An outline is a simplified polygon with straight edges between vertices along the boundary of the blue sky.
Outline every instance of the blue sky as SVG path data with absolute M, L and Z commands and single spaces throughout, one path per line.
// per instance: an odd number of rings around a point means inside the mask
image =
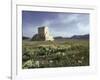
M 53 12 L 41 12 L 37 11 L 39 12 L 33 11 L 22 11 L 22 22 L 23 36 L 31 37 L 37 33 L 38 26 L 39 27 L 44 26 L 48 26 L 50 34 L 55 37 L 58 36 L 66 37 L 70 37 L 74 35 L 80 35 L 89 34 L 89 14 L 87 13 L 69 13 Z

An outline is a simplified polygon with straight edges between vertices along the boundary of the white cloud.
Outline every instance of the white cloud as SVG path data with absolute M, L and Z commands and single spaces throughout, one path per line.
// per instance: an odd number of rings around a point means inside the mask
M 59 20 L 63 23 L 69 23 L 78 19 L 78 14 L 74 14 L 64 15 L 60 14 L 62 15 L 59 15 Z
M 85 25 L 81 23 L 77 23 L 77 28 L 80 34 L 85 34 L 89 33 L 89 24 L 87 25 Z
M 43 26 L 50 26 L 51 23 L 52 25 L 52 21 L 51 20 L 47 20 L 45 21 L 40 25 Z

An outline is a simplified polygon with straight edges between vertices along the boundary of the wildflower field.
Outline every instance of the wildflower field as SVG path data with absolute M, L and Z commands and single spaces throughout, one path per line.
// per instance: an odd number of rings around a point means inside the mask
M 89 40 L 85 40 L 79 39 L 81 40 L 75 39 L 70 39 L 66 40 L 62 40 L 46 41 L 35 41 L 23 40 L 22 45 L 22 68 L 25 69 L 40 68 L 58 67 L 70 67 L 74 66 L 72 67 L 81 66 L 89 66 Z

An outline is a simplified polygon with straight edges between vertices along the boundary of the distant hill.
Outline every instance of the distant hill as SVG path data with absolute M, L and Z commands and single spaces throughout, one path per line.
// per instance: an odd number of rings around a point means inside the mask
M 25 40 L 30 40 L 30 38 L 25 36 L 23 36 L 22 39 Z
M 87 35 L 75 35 L 70 38 L 72 39 L 89 39 L 89 34 L 85 34 Z
M 54 39 L 64 39 L 64 37 L 58 36 L 59 37 L 54 37 Z
M 75 35 L 71 37 L 65 37 L 57 36 L 59 37 L 54 37 L 55 40 L 59 40 L 72 39 L 89 39 L 89 34 L 85 34 L 87 35 Z
M 89 39 L 89 34 L 85 34 L 87 35 L 75 35 L 71 37 L 65 37 L 59 36 L 53 38 L 56 40 L 60 40 L 73 39 Z M 31 38 L 24 36 L 21 38 L 24 40 L 31 40 Z

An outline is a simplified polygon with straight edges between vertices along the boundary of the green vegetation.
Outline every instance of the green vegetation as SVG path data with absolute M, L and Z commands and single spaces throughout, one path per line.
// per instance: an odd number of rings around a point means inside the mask
M 48 41 L 27 41 L 23 40 L 22 49 L 22 65 L 23 69 L 36 68 L 41 68 L 56 67 L 63 67 L 78 66 L 88 66 L 89 64 L 89 40 L 81 40 L 69 39 L 71 40 L 67 39 L 69 40 L 59 41 L 52 41 L 54 42 Z

